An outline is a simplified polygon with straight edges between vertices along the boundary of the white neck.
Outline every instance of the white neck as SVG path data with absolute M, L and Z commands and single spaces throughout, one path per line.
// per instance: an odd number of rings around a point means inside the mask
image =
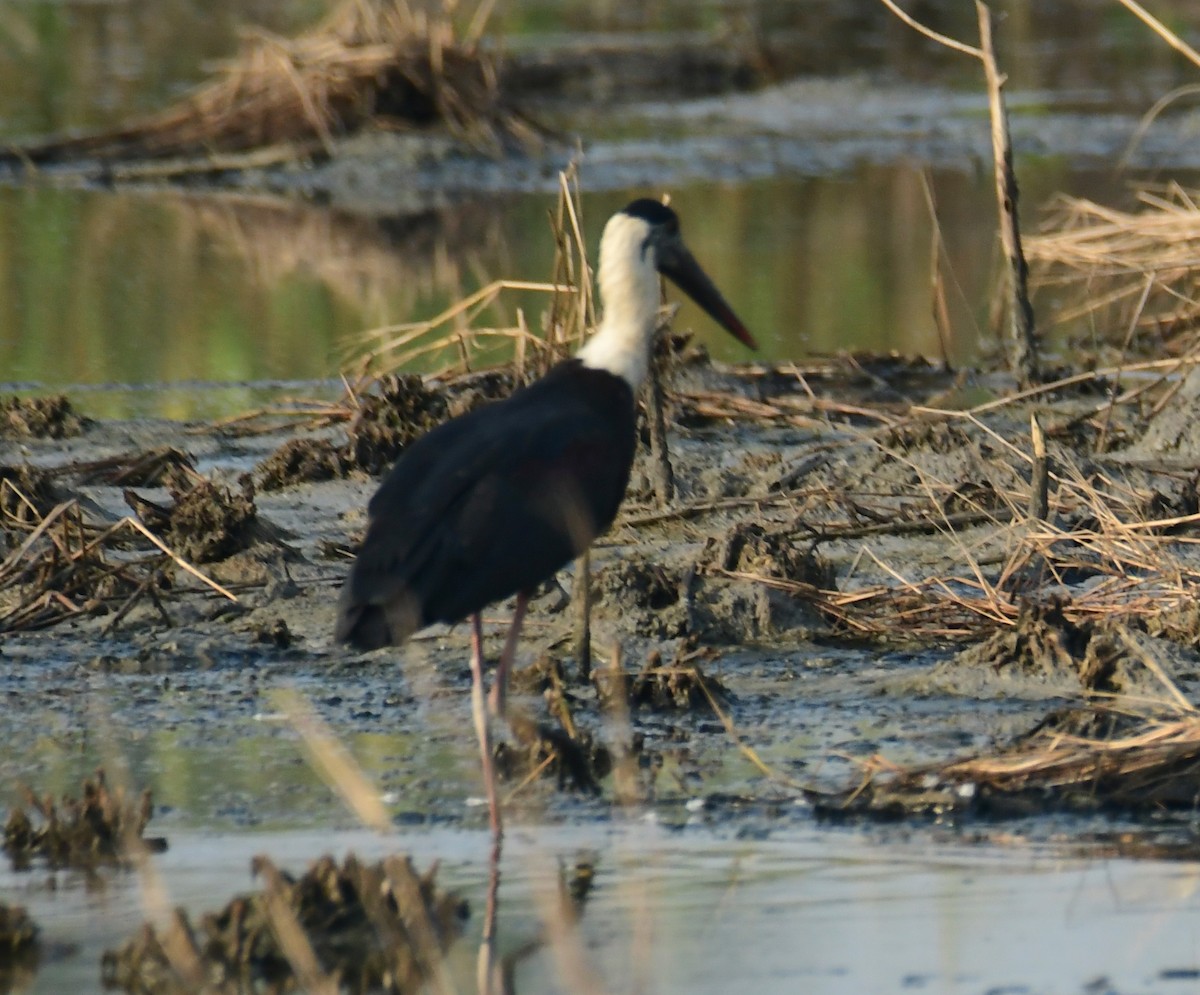
M 601 240 L 598 278 L 604 311 L 599 328 L 591 338 L 576 354 L 586 367 L 608 371 L 627 380 L 635 394 L 648 373 L 651 346 L 660 300 L 660 281 L 655 267 L 654 250 L 644 245 L 650 228 L 645 221 L 619 212 L 607 224 Z

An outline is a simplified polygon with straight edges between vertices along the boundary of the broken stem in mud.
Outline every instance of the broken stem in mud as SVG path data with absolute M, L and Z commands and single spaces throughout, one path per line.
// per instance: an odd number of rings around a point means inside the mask
M 933 31 L 918 22 L 890 0 L 880 0 L 890 11 L 907 25 L 942 45 L 978 58 L 984 66 L 988 93 L 1000 235 L 1007 266 L 1009 325 L 1008 345 L 1009 367 L 1021 390 L 1027 389 L 1038 381 L 1040 366 L 1033 311 L 1028 296 L 1028 270 L 1022 247 L 1017 210 L 1018 194 L 1007 114 L 1002 90 L 1007 78 L 999 71 L 992 42 L 991 10 L 980 0 L 975 0 L 982 46 L 975 48 Z
M 201 581 L 219 594 L 236 604 L 240 603 L 238 598 L 234 594 L 189 563 L 176 553 L 153 533 L 134 518 L 127 517 L 123 520 L 132 528 L 140 533 L 181 568 Z
M 659 506 L 665 509 L 674 500 L 675 484 L 667 437 L 664 408 L 666 402 L 662 385 L 667 360 L 660 355 L 654 355 L 652 359 L 649 378 L 647 379 L 646 400 L 654 490 Z M 662 332 L 666 326 L 661 326 L 657 331 Z
M 1033 458 L 1033 466 L 1030 491 L 1029 516 L 1034 521 L 1043 522 L 1048 518 L 1048 504 L 1049 482 L 1048 459 L 1044 432 L 1036 413 L 1032 413 L 1030 417 Z
M 949 371 L 953 369 L 950 356 L 950 343 L 953 337 L 942 266 L 942 259 L 946 252 L 944 240 L 938 217 L 936 200 L 930 171 L 927 167 L 921 174 L 922 187 L 930 219 L 931 233 L 930 256 L 930 279 L 931 309 L 940 349 L 943 369 Z

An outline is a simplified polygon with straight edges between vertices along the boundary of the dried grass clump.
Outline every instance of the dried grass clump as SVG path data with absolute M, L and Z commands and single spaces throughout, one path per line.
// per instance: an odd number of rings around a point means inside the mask
M 115 131 L 81 138 L 54 139 L 26 146 L 18 152 L 20 160 L 40 164 L 84 157 L 122 160 L 202 157 L 278 148 L 282 159 L 306 150 L 331 152 L 335 137 L 355 130 L 374 116 L 415 127 L 437 122 L 476 146 L 496 151 L 512 140 L 529 142 L 535 135 L 533 127 L 502 99 L 493 62 L 477 45 L 492 7 L 488 1 L 478 4 L 468 29 L 461 31 L 455 26 L 455 5 L 448 2 L 420 11 L 403 0 L 346 0 L 311 31 L 291 40 L 257 32 L 247 37 L 240 55 L 224 67 L 219 78 L 198 88 L 177 105 Z
M 916 815 L 1015 814 L 1060 810 L 1091 811 L 1106 809 L 1193 809 L 1200 800 L 1200 717 L 1193 712 L 1168 718 L 1132 716 L 1099 704 L 1070 716 L 1070 723 L 1098 730 L 1098 735 L 1078 734 L 1058 728 L 1051 720 L 1012 746 L 997 753 L 912 768 L 896 768 L 875 757 L 866 765 L 864 781 L 851 791 L 818 799 L 822 810 L 831 813 L 899 817 Z
M 1129 345 L 1136 329 L 1153 329 L 1156 348 L 1161 349 L 1160 339 L 1170 340 L 1169 351 L 1177 355 L 1192 351 L 1197 343 L 1193 333 L 1200 324 L 1200 207 L 1196 193 L 1173 184 L 1160 191 L 1144 189 L 1138 193 L 1139 209 L 1127 212 L 1082 199 L 1063 197 L 1041 232 L 1025 243 L 1038 285 L 1074 291 L 1080 301 L 1055 315 L 1059 324 L 1089 318 L 1095 326 L 1127 333 Z
M 76 413 L 65 394 L 52 396 L 28 398 L 12 397 L 0 399 L 0 435 L 12 438 L 50 438 L 59 439 L 80 434 L 88 424 L 87 420 Z
M 1031 443 L 1013 434 L 1010 421 L 995 429 L 972 413 L 938 412 L 939 417 L 964 419 L 973 434 L 987 439 L 990 449 L 971 455 L 972 488 L 962 486 L 962 460 L 923 459 L 889 448 L 889 434 L 862 434 L 862 440 L 911 473 L 913 483 L 881 493 L 877 486 L 845 480 L 835 473 L 804 490 L 804 507 L 793 534 L 817 544 L 852 542 L 858 549 L 857 561 L 871 567 L 871 581 L 840 577 L 837 591 L 806 579 L 773 576 L 761 570 L 722 570 L 715 566 L 711 572 L 758 583 L 812 602 L 824 616 L 849 635 L 884 641 L 918 642 L 975 640 L 1016 624 L 1026 601 L 1058 605 L 1066 619 L 1076 623 L 1108 619 L 1142 626 L 1170 611 L 1182 616 L 1200 582 L 1200 569 L 1189 549 L 1199 541 L 1188 531 L 1200 518 L 1190 508 L 1160 508 L 1159 496 L 1095 465 L 1067 445 L 1056 448 L 1046 517 L 1034 518 L 1027 512 Z M 944 567 L 895 561 L 879 551 L 883 540 L 922 533 L 944 537 Z M 865 461 L 851 465 L 860 473 Z
M 138 519 L 127 517 L 103 528 L 88 520 L 76 499 L 65 499 L 43 514 L 23 495 L 19 509 L 28 516 L 20 518 L 6 509 L 4 521 L 11 533 L 14 522 L 23 538 L 0 563 L 0 633 L 45 628 L 69 619 L 90 615 L 110 615 L 106 628 L 112 629 L 145 597 L 149 598 L 167 624 L 172 622 L 159 595 L 175 586 L 174 568 L 178 567 L 234 602 L 235 596 L 212 581 L 162 541 Z
M 10 546 L 21 540 L 60 500 L 59 493 L 49 474 L 28 464 L 14 466 L 0 466 L 0 530 Z
M 23 789 L 26 807 L 13 809 L 5 823 L 3 848 L 15 870 L 28 870 L 36 859 L 53 869 L 69 868 L 91 870 L 100 865 L 122 863 L 145 851 L 161 852 L 167 848 L 163 838 L 148 838 L 143 835 L 153 811 L 151 794 L 147 789 L 135 800 L 126 798 L 123 788 L 110 789 L 103 770 L 98 770 L 93 778 L 84 781 L 82 799 L 64 798 L 57 806 L 50 797 L 39 798 L 28 788 Z M 30 817 L 26 808 L 34 812 L 37 820 Z
M 125 501 L 148 527 L 165 534 L 180 556 L 197 563 L 212 563 L 220 561 L 249 547 L 259 534 L 253 482 L 249 475 L 243 475 L 236 490 L 189 470 L 182 474 L 169 476 L 166 482 L 173 504 L 167 507 L 153 503 L 129 490 L 124 491 Z
M 350 854 L 340 866 L 329 856 L 319 859 L 298 880 L 277 868 L 267 856 L 256 857 L 251 868 L 264 882 L 263 890 L 234 898 L 221 912 L 205 914 L 195 927 L 183 911 L 177 911 L 169 925 L 160 931 L 147 924 L 118 950 L 106 951 L 101 965 L 106 986 L 152 995 L 273 991 L 414 993 L 425 990 L 450 991 L 443 955 L 460 933 L 467 913 L 465 902 L 435 888 L 435 868 L 419 876 L 408 858 L 392 857 L 368 866 Z

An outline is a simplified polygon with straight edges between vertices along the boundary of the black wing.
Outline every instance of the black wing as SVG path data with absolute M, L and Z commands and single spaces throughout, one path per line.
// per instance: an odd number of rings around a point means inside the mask
M 575 364 L 565 374 L 549 376 L 503 402 L 482 408 L 433 430 L 408 449 L 393 468 L 370 503 L 368 533 L 342 594 L 337 637 L 370 646 L 401 642 L 414 630 L 435 621 L 454 622 L 516 592 L 531 590 L 577 556 L 614 519 L 628 480 L 634 449 L 633 405 L 628 387 L 608 374 L 584 371 Z

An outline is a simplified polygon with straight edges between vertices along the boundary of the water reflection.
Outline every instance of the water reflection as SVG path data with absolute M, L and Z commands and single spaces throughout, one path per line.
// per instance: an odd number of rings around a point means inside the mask
M 25 188 L 0 190 L 0 353 L 0 378 L 51 387 L 66 384 L 121 384 L 335 378 L 346 345 L 366 328 L 444 306 L 505 260 L 496 213 L 466 209 L 398 220 L 364 220 L 283 202 L 260 203 L 177 196 Z M 187 394 L 176 394 L 157 414 L 189 415 Z M 118 413 L 121 403 L 137 407 L 138 398 L 88 405 L 98 413 Z
M 986 991 L 1171 992 L 1196 973 L 1197 874 L 1193 865 L 1119 860 L 1086 863 L 1054 848 L 947 845 L 838 832 L 776 831 L 768 839 L 734 840 L 701 828 L 667 832 L 651 826 L 620 824 L 529 828 L 513 834 L 503 869 L 500 956 L 508 962 L 507 989 L 525 995 L 556 991 L 795 992 L 834 995 L 913 990 L 965 995 Z M 475 955 L 486 875 L 485 834 L 448 831 L 379 836 L 345 831 L 173 836 L 168 852 L 155 860 L 167 902 L 197 916 L 256 886 L 247 873 L 253 855 L 266 851 L 279 866 L 298 874 L 323 852 L 339 858 L 351 850 L 365 861 L 407 852 L 419 868 L 439 861 L 438 884 L 456 889 L 471 902 L 470 933 L 450 950 L 447 966 L 456 991 L 474 991 Z M 136 875 L 117 874 L 104 894 L 91 894 L 64 875 L 53 890 L 0 869 L 0 888 L 19 899 L 47 927 L 43 939 L 58 952 L 43 960 L 35 983 L 41 991 L 98 992 L 100 952 L 130 937 L 148 913 Z M 574 865 L 581 855 L 596 868 L 589 900 L 560 921 L 558 942 L 548 916 L 563 914 L 560 867 Z
M 186 417 L 242 411 L 252 398 L 244 391 L 206 394 L 178 389 L 193 382 L 324 381 L 331 392 L 373 327 L 428 318 L 495 278 L 550 279 L 554 249 L 547 218 L 548 196 L 517 196 L 400 218 L 367 218 L 289 202 L 31 188 L 0 190 L 0 380 L 46 389 L 75 384 L 175 384 L 175 391 L 81 395 L 85 411 L 99 415 L 149 413 Z M 989 175 L 937 172 L 903 164 L 861 166 L 850 175 L 827 178 L 783 177 L 738 184 L 697 183 L 671 191 L 690 242 L 760 339 L 762 360 L 785 361 L 845 350 L 897 351 L 960 364 L 972 362 L 989 342 L 987 313 L 996 259 Z M 1110 177 L 1073 174 L 1060 162 L 1046 160 L 1021 163 L 1025 204 L 1041 201 L 1065 185 L 1075 192 L 1114 197 L 1122 185 Z M 943 343 L 933 319 L 934 229 L 925 189 L 933 192 L 943 248 L 936 259 L 951 314 L 948 341 Z M 593 252 L 603 220 L 641 190 L 584 195 L 584 218 Z M 719 359 L 746 360 L 745 350 L 715 334 L 691 304 L 684 304 L 676 327 L 694 328 Z M 521 307 L 534 328 L 547 301 L 540 295 L 507 294 L 483 323 L 510 324 Z

